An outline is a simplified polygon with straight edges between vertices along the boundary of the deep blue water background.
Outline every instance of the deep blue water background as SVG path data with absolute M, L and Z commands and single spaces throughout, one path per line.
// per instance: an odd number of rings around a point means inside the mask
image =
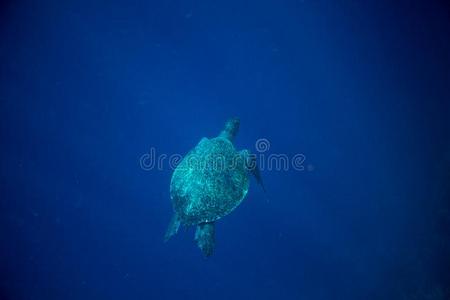
M 0 299 L 450 299 L 450 214 L 449 209 L 450 143 L 450 9 L 437 1 L 229 1 L 113 1 L 2 1 L 0 20 L 0 276 Z M 247 198 L 239 208 L 217 224 L 217 247 L 214 256 L 205 260 L 193 241 L 193 230 L 183 231 L 165 245 L 162 238 L 172 212 L 169 196 L 170 169 L 145 171 L 139 167 L 139 158 L 153 146 L 158 154 L 184 154 L 204 136 L 215 136 L 229 116 L 241 117 L 241 129 L 236 140 L 237 147 L 253 150 L 256 139 L 267 138 L 272 145 L 266 154 L 305 154 L 305 171 L 262 171 L 270 200 L 266 201 L 260 188 L 253 181 Z

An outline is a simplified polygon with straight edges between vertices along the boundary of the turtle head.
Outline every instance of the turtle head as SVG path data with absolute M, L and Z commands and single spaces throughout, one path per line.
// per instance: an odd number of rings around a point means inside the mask
M 230 119 L 225 123 L 225 126 L 221 133 L 220 134 L 221 137 L 226 138 L 232 142 L 237 133 L 239 129 L 240 121 L 238 118 L 235 117 Z

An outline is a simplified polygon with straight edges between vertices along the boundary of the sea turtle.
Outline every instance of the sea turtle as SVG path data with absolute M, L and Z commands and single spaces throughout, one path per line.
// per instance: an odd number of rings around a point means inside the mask
M 249 186 L 248 172 L 254 175 L 258 183 L 264 188 L 259 171 L 256 165 L 256 159 L 247 149 L 237 152 L 232 143 L 234 138 L 238 131 L 240 122 L 236 117 L 226 121 L 225 127 L 216 138 L 202 138 L 195 148 L 190 151 L 182 160 L 173 173 L 170 186 L 170 194 L 174 212 L 165 235 L 165 242 L 178 231 L 180 224 L 187 226 L 196 225 L 195 240 L 205 256 L 210 256 L 213 252 L 215 241 L 215 221 L 227 215 L 240 204 L 247 194 Z

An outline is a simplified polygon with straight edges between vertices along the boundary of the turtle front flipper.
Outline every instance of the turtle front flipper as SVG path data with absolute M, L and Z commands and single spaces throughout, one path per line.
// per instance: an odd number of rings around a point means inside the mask
M 196 240 L 198 246 L 201 250 L 205 257 L 208 257 L 212 255 L 214 249 L 215 243 L 215 223 L 213 222 L 204 222 L 206 223 L 201 223 L 197 226 L 195 234 L 195 242 Z
M 239 152 L 241 156 L 244 160 L 246 170 L 249 172 L 253 175 L 259 185 L 260 185 L 264 192 L 266 192 L 266 191 L 259 168 L 257 164 L 257 159 L 255 154 L 250 154 L 249 150 L 243 150 Z
M 166 232 L 165 234 L 164 241 L 167 242 L 172 236 L 176 234 L 180 226 L 180 220 L 177 214 L 178 213 L 174 213 L 172 217 Z

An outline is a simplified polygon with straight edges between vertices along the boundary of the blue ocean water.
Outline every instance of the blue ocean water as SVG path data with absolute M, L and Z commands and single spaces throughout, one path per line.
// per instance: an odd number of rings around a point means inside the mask
M 450 107 L 450 8 L 439 1 L 327 1 L 323 0 L 251 1 L 83 1 L 38 1 L 2 1 L 0 17 L 0 293 L 0 299 L 328 299 L 450 299 Z M 204 258 L 194 242 L 194 228 L 182 230 L 165 244 L 162 239 L 172 214 L 169 189 L 172 170 L 168 158 L 186 154 L 203 137 L 216 137 L 229 117 L 239 116 L 242 125 L 234 143 L 238 149 L 250 149 L 266 164 L 261 173 L 267 190 L 265 194 L 253 179 L 247 197 L 236 210 L 216 223 L 216 250 L 210 258 Z M 143 168 L 141 158 L 154 151 L 162 166 Z M 288 167 L 267 164 L 270 155 L 278 162 L 281 157 L 288 157 Z M 257 149 L 256 141 L 267 143 L 265 149 Z

